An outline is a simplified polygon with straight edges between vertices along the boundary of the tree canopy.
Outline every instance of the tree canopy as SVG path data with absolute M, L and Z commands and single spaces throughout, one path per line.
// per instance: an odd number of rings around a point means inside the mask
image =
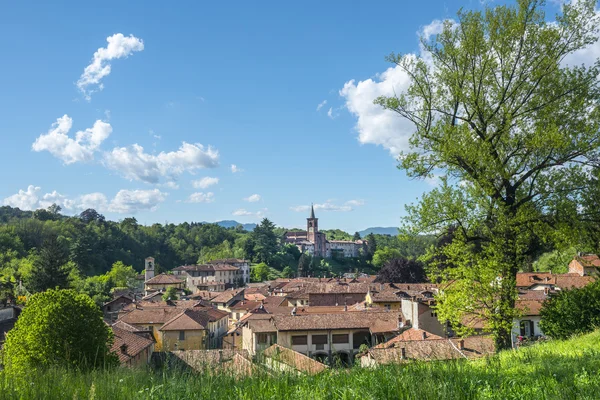
M 593 188 L 589 170 L 598 164 L 600 113 L 599 63 L 589 66 L 569 66 L 564 62 L 567 56 L 595 42 L 599 23 L 594 1 L 586 0 L 564 4 L 554 23 L 546 22 L 542 0 L 518 0 L 515 6 L 499 6 L 481 11 L 460 11 L 456 22 L 444 21 L 442 33 L 422 39 L 423 56 L 393 54 L 388 58 L 406 73 L 411 85 L 404 94 L 376 99 L 376 103 L 413 123 L 415 129 L 410 141 L 410 149 L 400 155 L 400 167 L 411 177 L 440 176 L 441 185 L 423 196 L 419 203 L 408 207 L 405 228 L 411 232 L 438 233 L 453 225 L 457 227 L 452 243 L 442 249 L 452 266 L 433 276 L 443 282 L 452 282 L 438 298 L 438 315 L 458 326 L 466 314 L 475 313 L 488 321 L 499 349 L 511 347 L 510 334 L 517 296 L 515 279 L 517 271 L 528 267 L 541 250 L 539 243 L 553 243 L 560 248 L 568 238 L 575 237 L 581 232 L 574 226 L 584 214 L 587 219 L 598 220 L 598 210 L 581 200 Z
M 115 355 L 110 353 L 110 346 L 112 342 L 112 332 L 109 326 L 104 323 L 102 312 L 87 295 L 79 294 L 73 290 L 49 290 L 31 296 L 14 327 L 8 334 L 4 349 L 3 362 L 7 373 L 11 376 L 23 376 L 41 368 L 59 367 L 84 370 L 115 365 L 117 361 Z

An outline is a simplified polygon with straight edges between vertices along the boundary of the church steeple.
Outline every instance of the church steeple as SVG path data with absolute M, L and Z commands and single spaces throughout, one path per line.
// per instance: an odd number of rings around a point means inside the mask
M 310 216 L 307 220 L 307 240 L 313 243 L 315 243 L 315 238 L 318 231 L 318 218 L 315 217 L 314 208 L 314 207 L 311 203 L 311 211 Z
M 310 219 L 315 219 L 314 207 L 312 203 L 311 204 L 311 208 Z

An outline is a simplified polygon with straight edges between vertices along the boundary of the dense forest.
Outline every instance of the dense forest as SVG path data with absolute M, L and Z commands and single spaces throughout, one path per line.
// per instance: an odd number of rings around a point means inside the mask
M 360 252 L 360 257 L 352 259 L 320 259 L 301 254 L 296 246 L 282 243 L 281 239 L 286 229 L 277 227 L 266 218 L 252 231 L 247 231 L 241 226 L 226 228 L 210 223 L 153 224 L 148 226 L 139 224 L 135 218 L 129 217 L 117 222 L 108 220 L 93 209 L 89 209 L 76 216 L 64 216 L 59 206 L 53 205 L 46 209 L 24 211 L 6 206 L 0 208 L 0 301 L 53 287 L 74 287 L 86 292 L 98 300 L 104 299 L 111 288 L 131 285 L 131 279 L 142 271 L 144 257 L 155 257 L 157 271 L 166 272 L 180 265 L 202 263 L 221 258 L 244 258 L 253 261 L 253 278 L 257 280 L 296 276 L 299 264 L 304 275 L 333 276 L 349 272 L 376 272 L 390 259 L 399 257 L 415 259 L 424 254 L 429 246 L 434 243 L 434 237 L 421 237 L 405 242 L 394 236 L 368 234 L 368 242 Z M 348 240 L 361 238 L 358 233 L 350 234 L 337 229 L 324 231 L 329 239 Z

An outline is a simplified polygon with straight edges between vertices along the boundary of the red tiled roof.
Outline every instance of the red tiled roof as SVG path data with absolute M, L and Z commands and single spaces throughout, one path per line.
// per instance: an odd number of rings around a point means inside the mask
M 264 350 L 263 355 L 264 356 L 273 360 L 287 365 L 300 372 L 308 374 L 317 374 L 327 369 L 327 366 L 305 355 L 288 348 L 286 348 L 277 344 L 275 344 Z
M 402 321 L 402 313 L 398 312 L 364 312 L 346 312 L 327 314 L 299 314 L 295 316 L 289 315 L 275 315 L 274 318 L 275 325 L 279 331 L 310 330 L 345 329 L 376 329 L 372 332 L 392 332 L 398 330 L 399 321 Z
M 494 342 L 492 338 L 488 336 L 473 336 L 462 339 L 464 344 L 464 349 L 460 350 L 459 345 L 460 339 L 448 339 L 418 340 L 402 342 L 401 346 L 390 348 L 371 348 L 363 356 L 369 356 L 380 364 L 401 363 L 406 362 L 410 359 L 427 361 L 436 360 L 445 360 L 465 358 L 471 359 L 483 357 L 494 353 L 495 349 Z M 404 348 L 405 358 L 402 358 L 402 350 Z
M 235 289 L 229 290 L 222 292 L 216 297 L 212 299 L 211 300 L 212 303 L 226 303 L 239 294 L 239 293 L 244 291 L 244 288 L 238 288 L 240 289 Z
M 162 326 L 159 330 L 163 331 L 184 330 L 203 330 L 208 328 L 208 323 L 226 317 L 228 314 L 221 311 L 210 308 L 196 308 L 192 309 L 187 309 L 176 315 Z
M 423 340 L 434 340 L 443 339 L 442 337 L 428 332 L 422 329 L 410 328 L 399 335 L 389 340 L 374 347 L 375 348 L 389 348 L 401 346 L 404 342 L 408 341 Z
M 209 261 L 208 264 L 222 264 L 241 263 L 249 263 L 249 260 L 232 258 L 227 258 L 229 259 L 220 259 Z
M 145 282 L 147 284 L 178 284 L 183 283 L 186 281 L 179 279 L 173 275 L 167 274 L 160 274 L 150 279 Z
M 154 340 L 148 338 L 147 335 L 143 335 L 113 326 L 112 328 L 114 336 L 114 341 L 110 351 L 117 355 L 121 363 L 125 363 L 136 356 L 154 343 Z
M 139 325 L 150 324 L 163 324 L 183 311 L 181 309 L 174 307 L 152 307 L 154 308 L 140 309 L 135 309 L 123 315 L 120 320 L 129 324 Z
M 587 255 L 578 256 L 573 259 L 577 261 L 583 266 L 586 267 L 600 267 L 600 258 L 598 255 L 594 254 L 585 254 Z
M 540 311 L 543 304 L 543 300 L 517 300 L 515 304 L 516 309 L 522 312 L 523 315 L 528 316 L 536 316 L 540 315 Z

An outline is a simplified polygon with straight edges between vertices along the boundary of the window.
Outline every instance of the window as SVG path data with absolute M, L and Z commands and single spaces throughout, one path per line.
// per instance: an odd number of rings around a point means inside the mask
M 328 340 L 327 335 L 312 335 L 312 343 L 316 345 L 323 345 L 328 343 Z
M 385 303 L 384 308 L 389 311 L 390 309 L 391 311 L 391 306 L 390 304 L 386 304 Z
M 307 336 L 305 335 L 301 335 L 303 336 L 292 336 L 292 345 L 307 345 Z
M 180 341 L 185 340 L 185 331 L 179 331 L 179 339 Z
M 437 317 L 437 313 L 434 311 L 432 311 L 431 314 L 432 317 Z
M 332 343 L 335 344 L 340 344 L 349 343 L 349 335 L 347 334 L 333 334 L 332 337 Z
M 263 333 L 259 333 L 258 335 L 257 333 L 257 340 L 258 344 L 267 344 L 267 334 Z

